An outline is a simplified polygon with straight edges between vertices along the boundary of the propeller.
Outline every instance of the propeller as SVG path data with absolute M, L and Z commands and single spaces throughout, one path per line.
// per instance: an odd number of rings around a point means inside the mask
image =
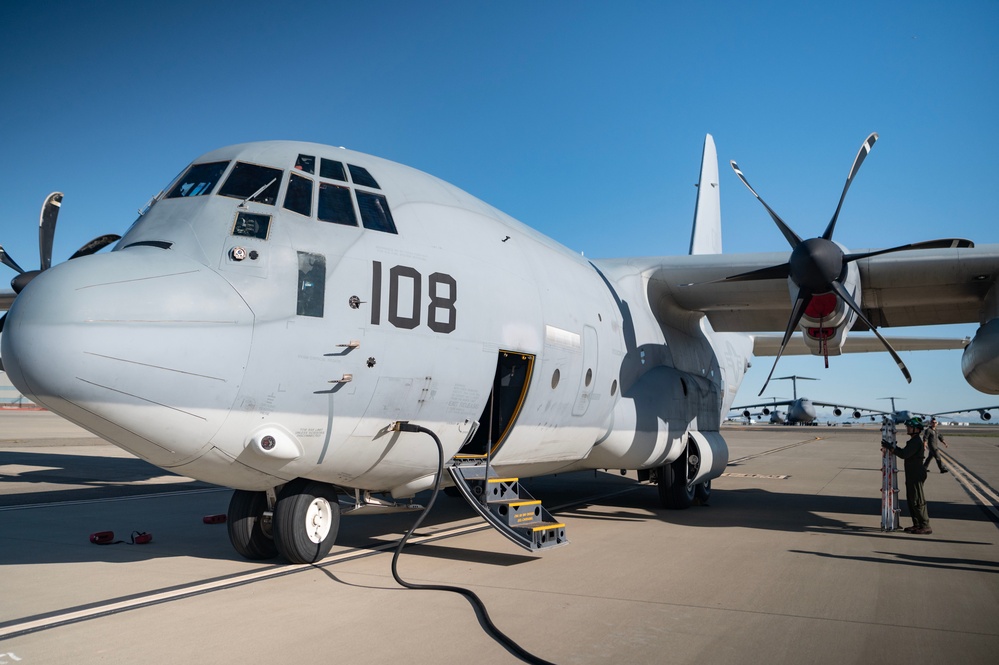
M 845 253 L 832 239 L 846 194 L 864 161 L 878 138 L 877 133 L 871 133 L 862 144 L 851 168 L 833 216 L 821 236 L 804 240 L 793 231 L 753 188 L 734 160 L 731 165 L 737 176 L 764 207 L 792 248 L 789 262 L 728 277 L 717 281 L 749 281 L 784 278 L 789 278 L 798 288 L 782 341 L 771 370 L 759 394 L 762 395 L 792 334 L 814 296 L 833 293 L 840 299 L 872 330 L 896 363 L 906 380 L 911 383 L 911 374 L 897 353 L 866 316 L 843 284 L 849 263 L 877 255 L 901 251 L 974 246 L 970 241 L 962 239 L 945 239 L 911 243 L 890 248 L 860 253 Z
M 51 258 L 56 224 L 63 197 L 63 193 L 56 192 L 51 194 L 46 198 L 41 211 L 39 225 L 39 269 L 26 271 L 0 246 L 0 262 L 18 273 L 11 281 L 11 287 L 16 294 L 20 293 L 30 281 L 42 272 L 50 268 L 52 263 Z M 70 260 L 95 253 L 119 239 L 121 237 L 112 233 L 95 238 L 84 245 L 71 256 Z M 2 333 L 6 312 L 0 319 L 0 331 Z

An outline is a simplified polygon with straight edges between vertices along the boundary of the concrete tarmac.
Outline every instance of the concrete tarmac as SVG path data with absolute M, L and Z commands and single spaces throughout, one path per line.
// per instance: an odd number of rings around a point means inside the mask
M 931 472 L 926 484 L 933 535 L 917 536 L 880 530 L 880 433 L 873 428 L 755 427 L 725 429 L 731 461 L 725 476 L 715 480 L 710 504 L 676 512 L 659 508 L 656 488 L 615 472 L 565 474 L 528 480 L 523 484 L 565 523 L 571 544 L 536 555 L 521 550 L 486 526 L 461 500 L 442 496 L 397 565 L 400 575 L 412 583 L 458 585 L 478 593 L 497 627 L 535 656 L 554 663 L 996 663 L 999 638 L 999 427 L 945 432 L 951 474 Z M 391 576 L 392 546 L 417 518 L 418 513 L 344 518 L 333 554 L 318 567 L 244 561 L 231 549 L 224 524 L 205 524 L 202 517 L 226 512 L 230 491 L 159 470 L 47 413 L 0 413 L 0 663 L 359 663 L 522 662 L 486 632 L 471 603 L 458 593 L 402 589 Z M 124 543 L 97 547 L 87 537 L 109 529 Z M 149 544 L 128 544 L 133 531 L 153 534 Z M 910 525 L 904 502 L 902 526 Z

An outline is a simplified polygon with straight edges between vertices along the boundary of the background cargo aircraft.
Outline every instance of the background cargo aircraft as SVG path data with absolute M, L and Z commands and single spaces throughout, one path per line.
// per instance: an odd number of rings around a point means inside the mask
M 816 424 L 817 414 L 815 406 L 831 408 L 835 416 L 841 416 L 844 409 L 849 409 L 852 413 L 853 418 L 858 418 L 865 413 L 886 414 L 880 410 L 863 407 L 850 406 L 841 402 L 837 403 L 814 401 L 806 397 L 797 397 L 796 380 L 818 380 L 813 378 L 793 375 L 785 377 L 775 377 L 771 380 L 791 380 L 793 385 L 793 399 L 772 398 L 772 402 L 730 407 L 741 412 L 744 417 L 749 418 L 752 414 L 750 410 L 762 407 L 761 414 L 766 415 L 773 413 L 771 424 L 805 425 Z M 779 406 L 787 406 L 786 417 L 775 409 Z M 958 348 L 956 347 L 945 347 L 949 340 L 938 340 L 941 348 Z M 963 344 L 963 340 L 957 340 L 953 343 L 959 345 Z M 900 346 L 904 341 L 895 340 Z
M 454 485 L 507 537 L 530 550 L 566 543 L 564 529 L 524 492 L 516 477 L 584 469 L 637 469 L 641 478 L 657 482 L 663 504 L 682 508 L 707 492 L 728 461 L 719 423 L 737 395 L 760 331 L 785 331 L 779 341 L 760 335 L 756 352 L 781 356 L 798 328 L 810 352 L 827 357 L 842 352 L 849 329 L 979 321 L 982 326 L 963 354 L 963 368 L 969 383 L 984 392 L 999 393 L 999 295 L 995 289 L 999 248 L 950 239 L 851 254 L 831 240 L 843 198 L 877 135 L 869 136 L 854 162 L 835 213 L 821 237 L 803 240 L 764 202 L 792 252 L 722 255 L 717 159 L 710 135 L 705 142 L 689 256 L 588 260 L 447 183 L 399 164 L 345 149 L 300 142 L 261 142 L 223 148 L 199 157 L 156 197 L 109 253 L 92 254 L 115 238 L 99 238 L 72 260 L 50 267 L 52 236 L 61 196 L 50 197 L 41 214 L 39 271 L 25 271 L 4 253 L 0 256 L 16 273 L 2 332 L 2 358 L 12 383 L 32 400 L 160 467 L 235 489 L 229 510 L 229 535 L 236 550 L 251 559 L 281 555 L 293 562 L 317 561 L 330 552 L 342 511 L 361 513 L 409 507 L 403 500 L 435 485 L 441 458 Z M 874 329 L 877 343 L 909 374 L 895 351 Z

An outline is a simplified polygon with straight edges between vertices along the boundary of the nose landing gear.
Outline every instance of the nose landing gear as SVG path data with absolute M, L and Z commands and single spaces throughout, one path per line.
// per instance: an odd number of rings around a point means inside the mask
M 339 528 L 340 510 L 336 489 L 329 484 L 298 478 L 284 486 L 276 496 L 269 497 L 267 492 L 235 490 L 230 503 L 227 521 L 230 540 L 237 552 L 247 559 L 256 560 L 273 558 L 279 554 L 292 563 L 314 563 L 326 557 L 334 544 Z

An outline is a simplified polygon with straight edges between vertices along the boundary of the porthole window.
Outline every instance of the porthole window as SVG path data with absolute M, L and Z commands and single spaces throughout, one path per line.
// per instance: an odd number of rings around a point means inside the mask
M 551 384 L 552 389 L 555 389 L 559 383 L 560 379 L 560 371 L 556 368 L 553 373 L 552 377 Z
M 593 375 L 592 369 L 588 368 L 586 372 L 585 379 L 585 387 L 589 387 L 592 381 Z
M 615 396 L 617 391 L 617 380 L 614 380 L 611 387 L 610 392 L 611 396 Z

